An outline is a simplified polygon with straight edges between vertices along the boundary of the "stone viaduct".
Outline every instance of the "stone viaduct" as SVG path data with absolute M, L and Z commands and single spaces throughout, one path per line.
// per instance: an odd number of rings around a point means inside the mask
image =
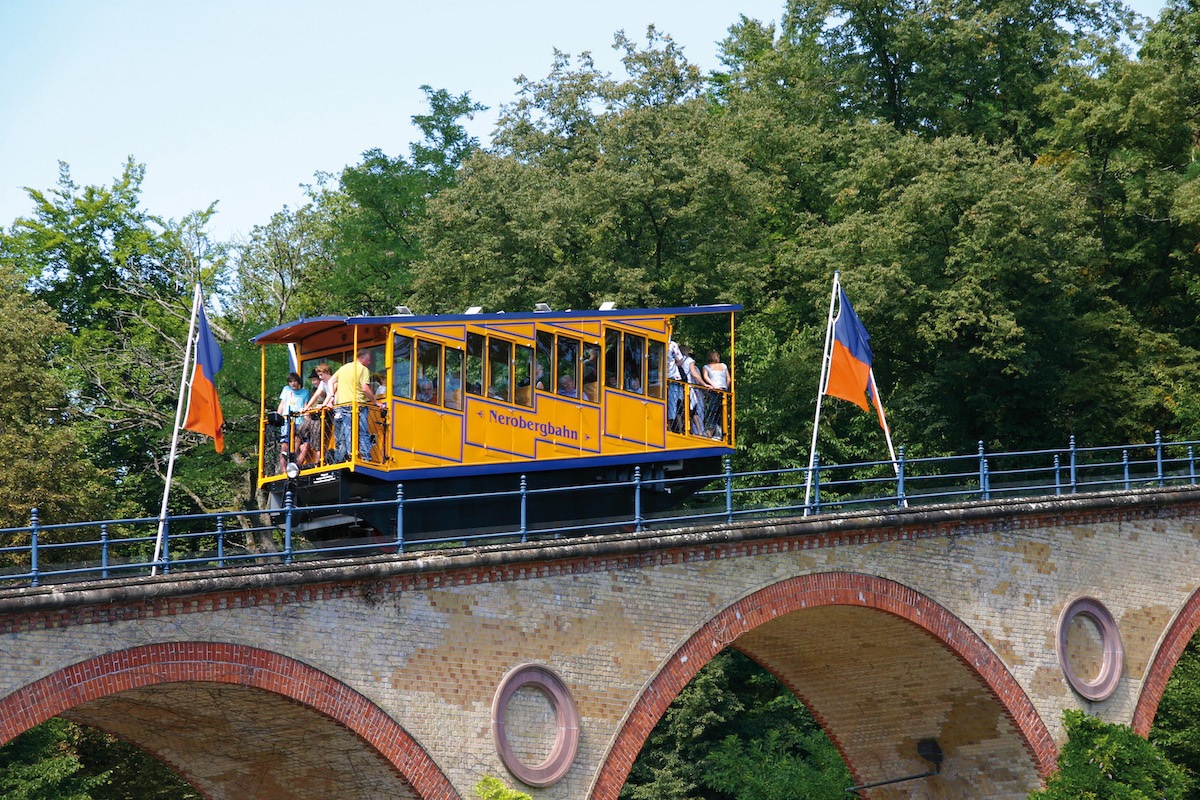
M 322 798 L 469 800 L 479 779 L 491 774 L 541 800 L 615 800 L 642 743 L 678 692 L 719 650 L 735 647 L 772 672 L 812 709 L 862 785 L 928 771 L 917 742 L 935 740 L 943 754 L 940 775 L 861 791 L 869 798 L 1022 798 L 1051 772 L 1062 735 L 1062 711 L 1077 708 L 1148 732 L 1169 674 L 1200 621 L 1200 491 L 1193 487 L 917 508 L 465 550 L 454 550 L 0 591 L 0 743 L 56 715 L 116 733 L 167 762 L 208 800 Z

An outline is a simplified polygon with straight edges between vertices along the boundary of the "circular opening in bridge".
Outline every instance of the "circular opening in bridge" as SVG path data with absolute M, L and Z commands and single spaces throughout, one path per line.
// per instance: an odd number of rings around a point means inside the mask
M 538 686 L 527 684 L 517 689 L 510 698 L 505 710 L 505 732 L 511 751 L 524 763 L 540 764 L 550 758 L 558 736 L 556 707 L 551 697 Z
M 1058 659 L 1063 673 L 1072 689 L 1085 698 L 1094 701 L 1106 700 L 1116 689 L 1123 668 L 1123 647 L 1115 620 L 1105 606 L 1097 600 L 1085 597 L 1076 599 L 1067 605 L 1059 619 L 1057 641 Z
M 535 664 L 523 664 L 511 670 L 501 681 L 492 704 L 492 733 L 502 763 L 518 779 L 531 786 L 542 787 L 554 784 L 565 775 L 576 755 L 579 735 L 579 717 L 574 701 L 562 680 L 549 668 Z

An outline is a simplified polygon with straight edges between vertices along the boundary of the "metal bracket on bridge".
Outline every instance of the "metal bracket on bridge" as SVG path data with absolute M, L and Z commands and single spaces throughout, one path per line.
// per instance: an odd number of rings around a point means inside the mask
M 849 793 L 856 793 L 862 790 L 918 779 L 936 776 L 940 773 L 941 766 L 944 756 L 936 740 L 932 739 L 927 739 L 917 742 L 917 752 L 920 757 L 934 765 L 934 769 L 923 773 L 865 784 L 848 787 L 845 791 Z

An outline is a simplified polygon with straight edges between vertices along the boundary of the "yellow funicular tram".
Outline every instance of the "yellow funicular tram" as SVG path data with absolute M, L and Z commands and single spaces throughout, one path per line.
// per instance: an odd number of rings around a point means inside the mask
M 648 514 L 678 505 L 720 470 L 720 457 L 734 452 L 734 383 L 723 389 L 688 381 L 675 338 L 679 325 L 706 348 L 694 354 L 698 372 L 713 349 L 727 354 L 732 369 L 735 304 L 649 309 L 551 310 L 541 305 L 530 313 L 483 313 L 477 307 L 456 315 L 415 315 L 400 307 L 395 315 L 300 319 L 259 334 L 254 340 L 262 349 L 262 408 L 259 486 L 269 491 L 273 508 L 283 508 L 287 491 L 293 494 L 295 529 L 313 539 L 395 528 L 395 505 L 377 504 L 375 512 L 344 509 L 357 501 L 395 499 L 399 483 L 406 499 L 511 493 L 523 478 L 529 490 L 580 488 L 551 493 L 530 506 L 534 525 L 553 525 L 566 520 L 599 519 L 627 508 L 632 492 L 629 486 L 596 490 L 632 479 L 635 467 L 653 491 L 641 491 L 639 500 Z M 514 523 L 516 504 L 510 496 L 488 500 L 426 502 L 404 506 L 406 538 Z M 335 371 L 356 361 L 362 366 L 341 371 L 339 381 L 369 376 L 369 394 L 356 388 L 348 400 L 284 419 L 276 411 L 283 375 L 270 349 L 286 347 L 289 365 L 307 384 L 319 366 Z

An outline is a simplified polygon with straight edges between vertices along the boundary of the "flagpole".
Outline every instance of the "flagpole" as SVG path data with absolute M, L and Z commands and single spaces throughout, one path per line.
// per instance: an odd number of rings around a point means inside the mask
M 881 397 L 878 390 L 872 368 L 869 373 L 869 385 L 879 418 L 880 423 L 885 435 L 895 475 L 899 478 L 900 473 L 895 450 L 893 444 L 889 425 L 886 418 Z M 901 499 L 901 507 L 908 507 L 907 499 Z
M 894 468 L 898 471 L 897 461 L 889 426 L 886 419 L 881 398 L 878 391 L 872 368 L 869 373 L 869 384 L 872 395 L 876 404 L 881 424 L 884 431 L 890 455 Z
M 164 538 L 169 497 L 177 448 L 178 438 L 181 425 L 188 377 L 188 366 L 192 359 L 193 343 L 197 318 L 202 302 L 201 285 L 197 282 L 194 293 L 181 379 L 178 402 L 167 466 L 165 488 L 161 507 L 153 561 L 152 575 L 157 575 L 157 563 L 161 554 Z
M 805 506 L 804 515 L 808 516 L 816 452 L 819 422 L 822 399 L 826 386 L 830 357 L 835 303 L 838 293 L 840 271 L 835 270 L 827 320 L 827 326 L 823 354 L 821 372 L 818 389 L 810 450 L 810 459 L 806 476 Z

